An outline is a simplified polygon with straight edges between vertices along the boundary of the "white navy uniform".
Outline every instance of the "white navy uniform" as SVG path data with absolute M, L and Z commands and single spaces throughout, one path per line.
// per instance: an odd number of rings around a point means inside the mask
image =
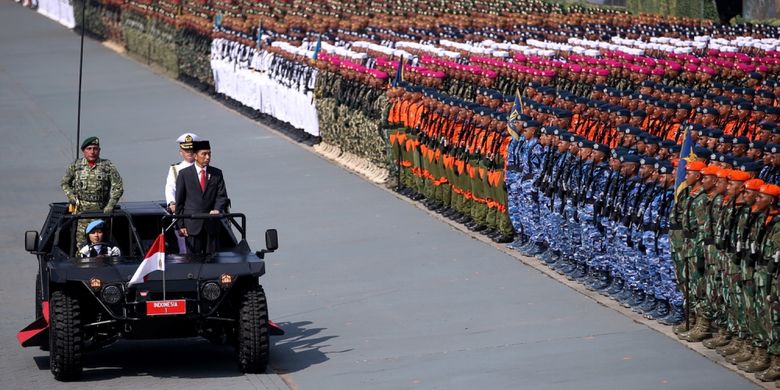
M 166 204 L 168 205 L 175 201 L 176 189 L 176 178 L 181 170 L 190 166 L 194 163 L 185 161 L 182 161 L 177 164 L 172 164 L 169 169 L 166 181 L 165 190 L 165 196 Z

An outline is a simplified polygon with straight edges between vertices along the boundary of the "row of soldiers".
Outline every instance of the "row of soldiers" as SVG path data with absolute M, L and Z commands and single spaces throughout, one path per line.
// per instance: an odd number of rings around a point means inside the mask
M 778 262 L 780 258 L 780 225 L 775 217 L 778 213 L 779 186 L 713 164 L 707 165 L 701 161 L 686 163 L 685 188 L 679 195 L 670 218 L 670 240 L 681 286 L 687 293 L 690 306 L 690 322 L 673 328 L 681 339 L 693 342 L 703 341 L 707 348 L 715 349 L 743 371 L 755 373 L 760 380 L 769 381 L 780 379 L 780 302 L 778 298 Z
M 510 142 L 507 171 L 509 215 L 519 237 L 510 245 L 528 256 L 535 256 L 560 273 L 620 302 L 650 318 L 672 326 L 681 339 L 693 342 L 705 341 L 705 347 L 716 349 L 743 370 L 756 373 L 759 379 L 769 381 L 780 379 L 780 303 L 777 292 L 777 263 L 780 257 L 780 233 L 774 217 L 778 212 L 779 186 L 755 178 L 757 171 L 744 171 L 716 161 L 686 163 L 686 187 L 678 196 L 675 190 L 676 162 L 680 161 L 676 150 L 666 161 L 639 154 L 635 149 L 612 148 L 569 133 L 557 126 L 544 126 L 527 116 L 520 118 L 522 136 Z M 686 308 L 692 315 L 685 321 Z
M 507 146 L 511 138 L 506 131 L 506 115 L 484 106 L 448 96 L 433 89 L 404 84 L 388 91 L 391 107 L 388 117 L 388 134 L 393 160 L 398 167 L 398 191 L 416 200 L 422 200 L 427 207 L 467 226 L 470 230 L 480 232 L 496 242 L 507 243 L 512 241 L 514 232 L 507 214 L 504 175 Z
M 518 232 L 518 239 L 510 245 L 527 256 L 539 256 L 544 263 L 573 280 L 578 280 L 592 289 L 614 297 L 622 303 L 664 323 L 676 324 L 683 320 L 683 299 L 676 287 L 668 236 L 668 215 L 673 202 L 674 171 L 670 161 L 639 154 L 636 149 L 614 148 L 568 132 L 561 127 L 553 125 L 542 126 L 540 122 L 525 116 L 521 118 L 523 136 L 511 142 L 507 178 L 511 221 Z M 631 136 L 624 132 L 623 137 Z

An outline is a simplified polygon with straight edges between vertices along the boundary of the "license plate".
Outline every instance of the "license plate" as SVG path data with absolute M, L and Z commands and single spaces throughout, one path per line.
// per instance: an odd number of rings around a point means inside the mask
M 149 301 L 148 300 L 146 308 L 147 316 L 165 315 L 186 314 L 186 302 L 183 298 L 178 300 Z

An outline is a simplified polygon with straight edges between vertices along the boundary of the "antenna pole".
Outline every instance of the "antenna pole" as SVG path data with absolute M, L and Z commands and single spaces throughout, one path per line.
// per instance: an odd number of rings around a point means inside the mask
M 80 37 L 79 81 L 78 85 L 77 116 L 76 145 L 75 158 L 78 158 L 79 153 L 80 131 L 81 106 L 82 86 L 83 64 L 84 41 L 86 26 L 86 13 L 85 15 L 86 5 L 88 0 L 83 0 L 83 3 L 81 13 L 81 24 L 80 28 L 81 32 Z

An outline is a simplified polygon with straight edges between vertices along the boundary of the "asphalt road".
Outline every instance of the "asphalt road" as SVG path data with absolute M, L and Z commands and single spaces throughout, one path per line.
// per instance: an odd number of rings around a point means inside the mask
M 503 253 L 431 217 L 426 212 L 352 174 L 204 96 L 90 40 L 86 40 L 82 134 L 101 136 L 104 157 L 115 161 L 125 181 L 125 200 L 161 199 L 167 166 L 177 160 L 175 137 L 188 130 L 212 140 L 214 165 L 223 169 L 234 210 L 247 213 L 252 247 L 261 248 L 264 228 L 279 229 L 281 249 L 269 258 L 265 283 L 272 318 L 285 328 L 288 334 L 273 341 L 271 365 L 286 381 L 275 374 L 244 376 L 237 370 L 232 350 L 193 339 L 169 341 L 121 342 L 86 356 L 84 383 L 56 384 L 48 370 L 48 354 L 35 348 L 23 349 L 16 342 L 14 333 L 32 321 L 35 259 L 23 251 L 23 231 L 40 228 L 50 202 L 65 200 L 58 186 L 65 168 L 74 155 L 79 41 L 76 34 L 12 2 L 1 1 L 0 6 L 0 202 L 0 374 L 2 388 L 164 388 L 209 389 L 282 388 L 286 385 L 303 389 L 360 389 L 438 388 L 455 389 L 677 388 L 736 389 L 754 387 L 752 383 L 655 331 L 597 303 Z

